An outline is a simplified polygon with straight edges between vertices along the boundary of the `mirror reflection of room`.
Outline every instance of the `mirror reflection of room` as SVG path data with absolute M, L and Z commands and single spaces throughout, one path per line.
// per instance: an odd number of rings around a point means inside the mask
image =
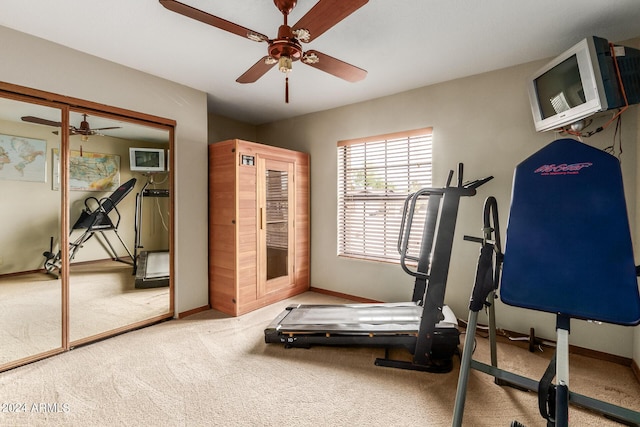
M 62 349 L 62 283 L 60 279 L 43 273 L 43 251 L 48 249 L 51 238 L 59 242 L 61 226 L 61 192 L 52 190 L 50 177 L 53 151 L 60 148 L 59 128 L 54 126 L 41 126 L 22 121 L 21 117 L 38 116 L 56 123 L 60 123 L 62 111 L 58 109 L 0 97 L 0 193 L 2 197 L 2 208 L 0 212 L 0 306 L 0 340 L 1 344 L 0 366 L 36 355 Z
M 171 316 L 172 304 L 170 277 L 170 184 L 169 157 L 170 137 L 169 130 L 106 117 L 83 111 L 70 111 L 68 124 L 68 167 L 62 163 L 64 109 L 30 103 L 28 98 L 17 100 L 0 97 L 0 186 L 3 207 L 0 211 L 0 309 L 1 368 L 60 352 L 74 346 Z M 68 282 L 63 269 L 67 259 L 69 263 Z M 63 247 L 63 232 L 68 234 L 68 247 Z M 63 212 L 68 206 L 67 224 L 63 224 Z M 63 176 L 68 170 L 68 187 Z M 137 152 L 145 153 L 141 162 Z
M 71 343 L 79 343 L 99 337 L 106 332 L 165 314 L 169 311 L 169 174 L 166 162 L 169 145 L 169 132 L 80 112 L 71 112 L 70 124 L 86 122 L 91 134 L 70 132 L 69 193 L 70 255 L 71 259 L 69 285 L 70 317 L 69 335 Z M 79 249 L 73 253 L 75 243 L 79 243 Z

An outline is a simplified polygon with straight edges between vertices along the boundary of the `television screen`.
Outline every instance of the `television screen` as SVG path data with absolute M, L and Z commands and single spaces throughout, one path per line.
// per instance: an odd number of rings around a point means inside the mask
M 135 165 L 139 167 L 153 167 L 158 168 L 160 165 L 159 153 L 155 152 L 141 151 L 135 151 Z
M 130 147 L 130 171 L 149 172 L 164 172 L 165 168 L 164 149 L 146 148 L 138 148 Z
M 541 114 L 543 119 L 559 114 L 586 102 L 585 94 L 581 79 L 576 54 L 570 57 L 535 79 L 535 84 L 536 90 L 540 104 Z
M 536 131 L 543 131 L 555 129 L 570 125 L 598 112 L 605 111 L 611 107 L 608 102 L 607 93 L 617 89 L 615 77 L 612 81 L 607 74 L 603 77 L 603 71 L 607 71 L 612 60 L 609 51 L 609 44 L 605 39 L 590 37 L 581 41 L 549 62 L 536 72 L 529 81 L 529 93 Z M 611 89 L 605 87 L 605 81 L 614 85 Z
M 534 73 L 527 83 L 532 112 L 536 131 L 543 131 L 566 128 L 595 114 L 633 104 L 640 103 L 640 50 L 628 47 L 615 45 L 600 37 L 592 36 L 584 39 L 556 57 Z M 627 98 L 623 96 L 622 87 Z

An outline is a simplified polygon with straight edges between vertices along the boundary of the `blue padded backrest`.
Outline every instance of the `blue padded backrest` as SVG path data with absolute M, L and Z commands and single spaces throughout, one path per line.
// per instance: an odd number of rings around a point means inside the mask
M 640 324 L 640 300 L 619 160 L 609 154 L 572 139 L 560 139 L 551 143 L 518 165 L 514 175 L 512 200 L 508 224 L 500 295 L 503 302 L 510 305 L 560 314 L 570 317 L 626 325 Z

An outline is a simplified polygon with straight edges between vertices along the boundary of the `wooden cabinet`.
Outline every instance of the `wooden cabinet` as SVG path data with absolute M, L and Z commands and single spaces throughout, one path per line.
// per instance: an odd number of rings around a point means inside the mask
M 229 140 L 209 145 L 209 297 L 212 308 L 234 316 L 240 315 L 307 290 L 309 286 L 309 158 L 308 154 L 241 140 Z

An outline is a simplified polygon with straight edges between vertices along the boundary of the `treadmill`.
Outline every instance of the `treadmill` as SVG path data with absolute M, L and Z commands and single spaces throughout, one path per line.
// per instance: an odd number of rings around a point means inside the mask
M 153 183 L 153 176 L 149 175 L 147 181 L 140 192 L 136 196 L 136 205 L 134 229 L 135 233 L 135 239 L 133 259 L 133 274 L 136 276 L 135 281 L 135 288 L 139 289 L 163 287 L 169 286 L 170 282 L 170 270 L 169 272 L 170 259 L 168 250 L 146 251 L 137 252 L 145 247 L 141 243 L 142 233 L 143 203 L 145 198 L 151 197 L 155 198 L 159 197 L 164 198 L 169 198 L 169 189 L 162 189 L 148 188 L 149 185 Z
M 135 274 L 135 288 L 153 288 L 169 286 L 170 278 L 169 268 L 170 262 L 169 251 L 142 251 L 137 260 L 137 264 Z
M 492 176 L 466 183 L 462 182 L 463 164 L 458 164 L 458 185 L 450 186 L 454 171 L 450 171 L 445 188 L 424 188 L 408 196 L 405 201 L 398 243 L 401 268 L 416 279 L 411 302 L 391 303 L 329 305 L 290 305 L 265 330 L 265 342 L 282 344 L 287 348 L 308 348 L 314 345 L 345 346 L 373 346 L 385 348 L 385 357 L 376 359 L 375 365 L 439 373 L 450 372 L 453 366 L 452 357 L 458 352 L 459 332 L 456 317 L 450 308 L 444 305 L 444 298 L 460 198 L 476 195 L 476 189 L 493 178 Z M 419 256 L 409 256 L 409 238 L 418 202 L 426 200 L 427 205 Z M 412 361 L 392 359 L 389 352 L 394 348 L 404 348 L 413 355 Z M 415 267 L 407 265 L 409 260 Z

